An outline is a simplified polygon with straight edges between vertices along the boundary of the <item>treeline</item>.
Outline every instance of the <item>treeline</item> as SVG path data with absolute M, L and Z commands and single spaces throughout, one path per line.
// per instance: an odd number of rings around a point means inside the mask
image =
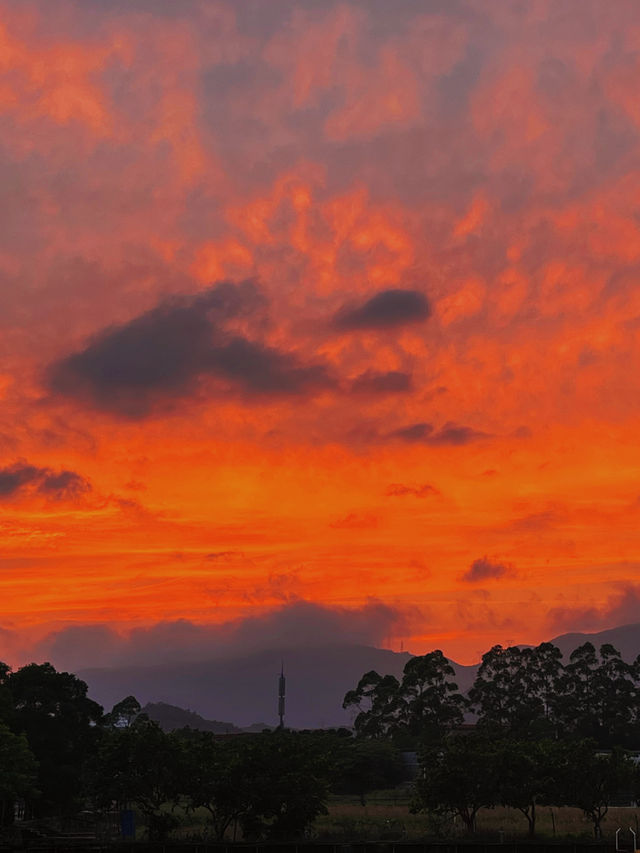
M 480 731 L 529 738 L 590 738 L 601 748 L 621 747 L 640 748 L 640 656 L 630 665 L 611 644 L 603 645 L 598 652 L 590 642 L 574 650 L 565 666 L 558 648 L 548 642 L 533 648 L 495 646 L 483 656 L 475 681 L 467 696 L 461 695 L 454 681 L 454 670 L 440 651 L 409 659 L 401 681 L 390 675 L 381 676 L 373 670 L 365 674 L 355 689 L 346 694 L 343 707 L 355 707 L 359 711 L 354 721 L 356 734 L 375 738 L 391 736 L 398 743 L 415 744 L 416 737 L 437 736 L 461 725 L 466 717 L 475 721 Z
M 31 664 L 15 671 L 0 663 L 0 823 L 11 823 L 16 800 L 24 801 L 29 817 L 74 815 L 85 809 L 97 814 L 132 808 L 143 817 L 150 839 L 163 839 L 182 817 L 198 809 L 208 815 L 209 835 L 217 839 L 295 839 L 325 810 L 330 792 L 359 795 L 363 804 L 368 791 L 396 786 L 404 777 L 401 750 L 417 751 L 420 772 L 413 786 L 413 808 L 447 821 L 454 815 L 473 833 L 478 810 L 502 804 L 521 810 L 531 835 L 535 833 L 537 807 L 546 804 L 579 806 L 592 820 L 596 836 L 613 797 L 625 790 L 628 798 L 639 799 L 640 785 L 630 750 L 640 746 L 640 663 L 627 664 L 612 646 L 580 646 L 565 664 L 558 648 L 545 644 L 528 649 L 494 647 L 484 657 L 469 695 L 459 693 L 451 666 L 440 651 L 409 659 L 401 679 L 369 671 L 344 698 L 344 707 L 357 709 L 353 729 L 301 732 L 284 730 L 224 737 L 187 728 L 167 733 L 145 715 L 134 697 L 127 697 L 107 713 L 87 696 L 87 685 L 72 674 L 57 671 L 49 664 Z
M 390 742 L 369 742 L 357 738 L 347 729 L 307 732 L 277 731 L 223 736 L 187 728 L 168 733 L 143 713 L 135 697 L 127 697 L 107 713 L 87 696 L 87 685 L 74 675 L 58 671 L 50 664 L 30 664 L 14 672 L 0 663 L 0 824 L 11 824 L 17 799 L 24 801 L 28 817 L 71 816 L 87 810 L 95 814 L 132 809 L 142 817 L 150 840 L 161 840 L 191 812 L 203 808 L 208 815 L 209 835 L 221 841 L 227 832 L 244 839 L 294 839 L 301 836 L 318 815 L 325 812 L 329 792 L 356 794 L 363 799 L 370 790 L 398 785 L 404 771 L 397 751 Z
M 601 835 L 601 823 L 614 796 L 624 793 L 628 799 L 640 799 L 640 784 L 636 764 L 627 751 L 640 748 L 640 658 L 629 665 L 612 645 L 603 645 L 598 652 L 590 642 L 575 650 L 565 665 L 558 647 L 545 643 L 533 648 L 495 646 L 483 656 L 474 684 L 466 697 L 460 693 L 454 680 L 454 670 L 439 650 L 408 661 L 401 680 L 372 671 L 364 675 L 355 689 L 347 693 L 342 706 L 358 708 L 354 729 L 361 738 L 386 739 L 403 746 L 415 745 L 419 749 L 420 776 L 416 783 L 413 810 L 461 818 L 468 832 L 474 832 L 477 810 L 502 805 L 519 809 L 527 820 L 530 836 L 534 836 L 537 804 L 579 806 L 592 821 L 596 838 Z

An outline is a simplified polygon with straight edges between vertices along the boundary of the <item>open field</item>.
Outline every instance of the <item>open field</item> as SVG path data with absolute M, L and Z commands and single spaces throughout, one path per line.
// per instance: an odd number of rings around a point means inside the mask
M 356 796 L 332 796 L 328 804 L 328 814 L 318 817 L 308 834 L 308 841 L 343 843 L 355 842 L 400 841 L 412 842 L 443 839 L 462 839 L 466 836 L 461 821 L 443 819 L 429 814 L 411 814 L 409 810 L 410 794 L 404 789 L 376 792 L 368 795 L 364 806 Z M 593 841 L 593 825 L 579 809 L 540 806 L 537 812 L 536 839 L 542 841 Z M 477 820 L 477 839 L 494 843 L 527 840 L 527 821 L 519 811 L 502 807 L 480 810 Z M 629 827 L 635 830 L 640 841 L 640 808 L 626 807 L 611 808 L 602 824 L 602 841 L 614 844 L 616 828 L 621 827 L 621 849 L 632 851 L 632 838 Z M 207 811 L 201 807 L 194 812 L 174 811 L 181 824 L 170 834 L 173 839 L 183 841 L 212 841 Z M 232 826 L 226 836 L 226 841 L 243 841 L 239 827 L 235 835 Z M 139 840 L 145 837 L 144 826 L 139 822 L 137 835 Z
M 409 809 L 409 795 L 398 791 L 376 793 L 368 797 L 364 806 L 354 797 L 333 797 L 329 804 L 329 814 L 318 818 L 314 825 L 314 837 L 318 840 L 352 841 L 399 840 L 420 840 L 437 836 L 450 838 L 461 837 L 465 831 L 460 822 L 448 821 L 425 814 L 410 814 Z M 579 809 L 538 807 L 536 833 L 539 839 L 593 839 L 593 826 Z M 527 821 L 518 810 L 497 807 L 480 811 L 477 821 L 477 836 L 494 841 L 524 839 L 527 833 Z M 639 835 L 640 808 L 611 808 L 602 825 L 603 840 L 613 840 L 618 826 L 625 830 L 621 840 L 625 848 L 631 849 L 631 836 L 627 828 L 632 827 Z

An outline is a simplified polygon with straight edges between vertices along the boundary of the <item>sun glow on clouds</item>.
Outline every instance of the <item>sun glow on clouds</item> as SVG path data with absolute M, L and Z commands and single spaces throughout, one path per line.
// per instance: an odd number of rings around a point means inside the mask
M 5 656 L 54 629 L 107 624 L 120 632 L 182 618 L 203 625 L 221 624 L 306 601 L 355 615 L 373 597 L 391 608 L 384 634 L 418 652 L 442 644 L 446 653 L 468 662 L 493 642 L 538 642 L 567 627 L 604 627 L 634 601 L 639 549 L 640 299 L 638 295 L 640 146 L 636 74 L 640 9 L 622 0 L 611 17 L 600 2 L 491 4 L 282 0 L 266 3 L 62 0 L 53 13 L 44 1 L 0 2 L 0 175 L 4 196 L 1 224 L 0 530 Z

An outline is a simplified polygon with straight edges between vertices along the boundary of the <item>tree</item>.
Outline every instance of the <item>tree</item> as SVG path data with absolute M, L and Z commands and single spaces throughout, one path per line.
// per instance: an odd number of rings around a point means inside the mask
M 591 738 L 600 746 L 606 748 L 625 745 L 633 745 L 638 730 L 636 713 L 638 692 L 636 667 L 623 661 L 618 650 L 610 644 L 603 644 L 598 653 L 592 643 L 588 642 L 574 650 L 564 671 L 558 704 L 564 729 L 577 738 Z
M 0 826 L 4 826 L 11 821 L 13 814 L 12 806 L 15 799 L 19 797 L 25 797 L 34 794 L 37 771 L 37 764 L 24 735 L 14 735 L 5 724 L 0 724 Z
M 519 810 L 527 820 L 529 838 L 535 837 L 537 805 L 542 804 L 558 804 L 558 788 L 557 781 L 565 765 L 564 745 L 552 740 L 516 740 L 509 738 L 496 744 L 497 752 L 498 780 L 501 804 Z
M 357 735 L 367 737 L 385 737 L 397 727 L 399 710 L 398 704 L 399 694 L 399 682 L 393 675 L 381 676 L 373 670 L 364 674 L 356 688 L 345 695 L 342 708 L 357 707 L 359 712 L 354 721 L 354 727 Z
M 405 666 L 399 692 L 400 719 L 410 733 L 424 738 L 439 739 L 449 731 L 461 725 L 464 718 L 464 711 L 467 703 L 458 691 L 458 685 L 452 680 L 456 673 L 441 651 L 437 650 L 424 655 L 411 658 Z
M 493 808 L 500 800 L 498 755 L 494 742 L 480 733 L 472 733 L 465 735 L 452 735 L 438 745 L 429 745 L 420 752 L 419 759 L 423 777 L 416 781 L 412 812 L 429 811 L 439 815 L 453 815 L 461 818 L 468 834 L 474 834 L 477 813 L 482 808 Z
M 324 739 L 317 737 L 312 733 L 277 730 L 252 737 L 246 736 L 246 752 L 242 754 L 246 775 L 251 787 L 251 805 L 240 819 L 245 836 L 272 839 L 291 839 L 302 836 L 305 830 L 319 814 L 325 814 L 328 795 L 329 755 L 325 750 Z
M 611 800 L 615 795 L 625 788 L 630 788 L 634 779 L 635 768 L 628 756 L 620 749 L 615 749 L 607 754 L 600 754 L 595 751 L 593 741 L 585 740 L 573 745 L 565 777 L 566 793 L 566 802 L 581 809 L 592 820 L 595 839 L 601 838 L 601 824 L 607 814 Z
M 130 695 L 119 702 L 115 704 L 110 712 L 104 715 L 103 724 L 109 726 L 116 728 L 127 728 L 131 726 L 135 720 L 141 713 L 141 705 L 134 696 Z
M 87 697 L 87 684 L 70 673 L 56 671 L 50 663 L 39 664 L 30 664 L 8 675 L 6 683 L 12 697 L 13 707 L 10 719 L 10 728 L 17 734 L 24 733 L 38 763 L 37 786 L 42 796 L 33 805 L 37 814 L 47 814 L 73 811 L 80 805 L 84 781 L 84 774 L 88 758 L 98 747 L 98 725 L 102 717 L 102 708 Z
M 600 647 L 600 664 L 595 672 L 594 688 L 597 704 L 594 710 L 597 714 L 596 725 L 596 736 L 599 744 L 609 747 L 625 745 L 636 745 L 633 741 L 634 712 L 637 705 L 638 692 L 636 684 L 634 667 L 622 660 L 620 652 L 610 644 L 605 644 Z
M 9 724 L 13 715 L 13 702 L 8 685 L 9 678 L 11 674 L 11 668 L 5 663 L 0 660 L 0 723 Z
M 253 784 L 248 775 L 247 758 L 247 743 L 243 737 L 222 740 L 210 732 L 187 730 L 180 733 L 184 754 L 182 789 L 190 809 L 205 808 L 209 814 L 215 840 L 219 842 L 223 841 L 227 829 L 252 809 Z
M 122 808 L 134 805 L 146 818 L 150 841 L 161 841 L 178 822 L 172 812 L 166 810 L 176 805 L 182 792 L 180 784 L 184 777 L 183 766 L 183 753 L 180 741 L 174 733 L 165 734 L 159 726 L 144 715 L 140 715 L 130 726 L 106 731 L 101 744 L 94 781 L 94 792 L 98 805 L 110 806 L 114 801 Z
M 454 671 L 441 651 L 437 650 L 425 655 L 412 657 L 405 665 L 401 682 L 392 675 L 382 676 L 372 670 L 363 676 L 355 689 L 346 694 L 343 703 L 344 709 L 355 705 L 360 711 L 354 722 L 355 733 L 362 737 L 377 738 L 391 736 L 397 738 L 407 734 L 414 740 L 418 738 L 439 738 L 462 723 L 467 703 L 458 691 L 457 684 L 453 681 Z
M 525 695 L 530 699 L 527 723 L 530 734 L 535 737 L 556 737 L 559 732 L 560 720 L 558 702 L 564 669 L 562 662 L 562 651 L 551 643 L 545 642 L 536 647 L 523 649 L 521 655 Z
M 526 660 L 520 647 L 504 647 L 496 645 L 483 655 L 474 684 L 469 692 L 471 703 L 478 716 L 478 727 L 499 736 L 510 734 L 521 736 L 524 729 L 529 727 L 532 720 L 543 717 L 543 708 L 540 699 L 534 694 L 528 692 L 526 673 Z
M 343 738 L 334 753 L 333 761 L 335 772 L 335 781 L 331 789 L 336 793 L 357 794 L 362 806 L 366 805 L 366 795 L 371 791 L 394 787 L 400 783 L 404 776 L 404 768 L 398 752 L 391 741 L 378 739 L 369 740 L 358 738 Z

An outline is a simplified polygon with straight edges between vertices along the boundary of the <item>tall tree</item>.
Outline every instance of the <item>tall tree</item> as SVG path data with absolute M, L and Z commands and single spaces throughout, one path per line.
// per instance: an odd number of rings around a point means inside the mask
M 87 697 L 87 684 L 70 673 L 56 671 L 50 663 L 28 665 L 10 674 L 7 679 L 7 685 L 12 697 L 13 705 L 10 726 L 15 733 L 24 733 L 38 763 L 37 786 L 42 796 L 33 804 L 35 812 L 39 814 L 64 813 L 72 811 L 81 805 L 86 765 L 90 755 L 98 748 L 98 725 L 102 717 L 102 708 Z
M 399 752 L 390 740 L 353 738 L 341 738 L 332 753 L 333 774 L 332 791 L 341 794 L 355 794 L 359 797 L 361 805 L 366 805 L 366 796 L 370 791 L 394 788 L 403 780 L 405 773 Z
M 164 733 L 159 726 L 144 715 L 139 715 L 131 725 L 106 731 L 102 739 L 94 782 L 94 792 L 98 805 L 109 805 L 115 801 L 122 808 L 134 806 L 145 816 L 150 841 L 161 841 L 178 822 L 170 808 L 176 805 L 182 792 L 184 778 L 182 745 L 176 735 Z
M 498 771 L 498 782 L 501 804 L 519 810 L 527 820 L 529 838 L 535 837 L 538 804 L 558 804 L 563 801 L 562 787 L 558 785 L 558 781 L 565 771 L 565 754 L 564 745 L 555 740 L 547 739 L 533 739 L 517 740 L 507 738 L 496 743 Z
M 594 741 L 585 740 L 572 746 L 569 769 L 565 777 L 566 804 L 580 808 L 592 820 L 595 839 L 600 839 L 602 835 L 601 825 L 608 811 L 612 798 L 626 788 L 630 789 L 633 784 L 635 766 L 629 757 L 620 749 L 615 749 L 607 754 L 596 753 Z
M 510 736 L 517 739 L 553 736 L 561 724 L 561 717 L 558 699 L 563 677 L 562 655 L 559 649 L 549 643 L 544 643 L 534 648 L 528 648 L 495 646 L 484 655 L 473 686 L 469 693 L 472 706 L 478 716 L 478 726 L 499 736 Z
M 600 663 L 596 671 L 594 681 L 594 692 L 597 698 L 597 704 L 594 710 L 597 715 L 596 724 L 596 736 L 599 743 L 606 747 L 623 746 L 635 746 L 633 738 L 634 711 L 637 707 L 638 693 L 634 667 L 623 660 L 619 651 L 610 644 L 600 646 Z
M 610 644 L 602 645 L 598 653 L 592 643 L 588 642 L 574 650 L 565 669 L 559 693 L 558 707 L 564 730 L 578 738 L 591 738 L 601 747 L 609 748 L 618 745 L 634 745 L 634 738 L 638 731 L 637 703 L 638 693 L 638 674 L 635 666 L 622 660 L 620 653 Z
M 498 735 L 521 732 L 531 716 L 533 703 L 538 713 L 543 713 L 538 698 L 527 694 L 526 672 L 522 649 L 518 647 L 504 648 L 498 644 L 484 654 L 474 683 L 469 693 L 471 703 L 478 716 L 478 724 L 480 728 Z
M 494 807 L 500 800 L 499 775 L 500 769 L 495 741 L 481 733 L 471 733 L 464 735 L 452 735 L 439 744 L 429 744 L 422 749 L 419 756 L 422 772 L 415 784 L 412 811 L 429 811 L 439 815 L 455 815 L 463 821 L 467 834 L 475 833 L 476 816 L 480 809 Z
M 4 723 L 9 724 L 13 716 L 13 702 L 8 684 L 11 673 L 11 669 L 8 664 L 0 661 L 0 723 Z
M 467 704 L 453 679 L 455 672 L 441 651 L 437 650 L 424 655 L 412 657 L 405 665 L 401 682 L 392 675 L 383 676 L 374 671 L 366 673 L 361 679 L 356 688 L 345 695 L 343 708 L 357 706 L 360 711 L 355 720 L 354 725 L 357 735 L 367 737 L 396 737 L 407 734 L 414 738 L 439 738 L 462 723 Z
M 355 689 L 345 695 L 342 708 L 356 707 L 359 712 L 354 721 L 354 727 L 357 734 L 366 737 L 385 737 L 397 727 L 399 714 L 399 682 L 393 675 L 382 676 L 372 670 L 363 675 Z
M 0 723 L 0 827 L 10 823 L 13 817 L 13 803 L 16 798 L 32 796 L 36 793 L 35 787 L 37 775 L 37 764 L 24 735 L 17 735 L 10 731 L 8 727 Z
M 248 774 L 247 759 L 247 743 L 244 736 L 237 736 L 231 739 L 222 739 L 209 732 L 186 730 L 179 734 L 184 750 L 183 776 L 181 788 L 190 809 L 204 808 L 208 813 L 215 840 L 222 843 L 228 829 L 252 809 L 253 784 Z
M 404 667 L 403 676 L 399 689 L 399 713 L 401 722 L 411 734 L 431 739 L 438 739 L 448 732 L 462 724 L 466 702 L 459 692 L 457 684 L 453 680 L 456 672 L 439 649 L 424 655 L 411 658 Z
M 542 737 L 558 735 L 561 721 L 559 713 L 558 700 L 564 669 L 562 661 L 562 651 L 551 643 L 545 642 L 533 648 L 522 650 L 523 675 L 525 694 L 529 699 L 526 723 L 532 736 Z
M 325 814 L 329 788 L 329 755 L 325 750 L 325 741 L 312 733 L 278 730 L 251 737 L 247 742 L 247 749 L 243 758 L 246 776 L 251 786 L 251 806 L 240 819 L 245 834 L 250 837 L 262 837 L 270 840 L 283 839 L 289 840 L 303 836 L 305 830 L 319 814 Z

